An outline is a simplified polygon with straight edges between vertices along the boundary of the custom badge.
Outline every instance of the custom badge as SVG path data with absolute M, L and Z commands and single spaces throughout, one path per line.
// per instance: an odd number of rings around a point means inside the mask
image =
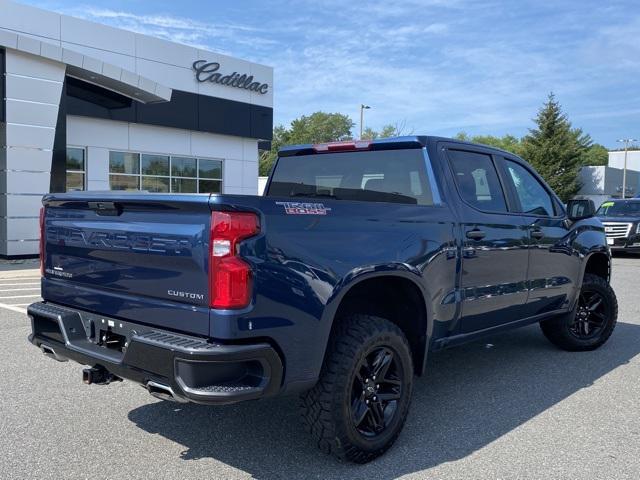
M 282 205 L 285 209 L 285 213 L 289 215 L 325 215 L 332 209 L 324 206 L 322 203 L 312 203 L 290 202 L 274 202 L 278 205 Z

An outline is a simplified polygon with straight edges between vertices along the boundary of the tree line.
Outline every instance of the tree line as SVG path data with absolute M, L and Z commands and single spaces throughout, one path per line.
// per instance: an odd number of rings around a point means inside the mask
M 605 147 L 592 141 L 591 137 L 579 128 L 574 128 L 553 94 L 551 92 L 534 119 L 534 125 L 524 137 L 518 137 L 508 134 L 500 137 L 491 135 L 470 135 L 463 131 L 456 135 L 456 139 L 492 146 L 516 154 L 531 163 L 564 202 L 573 197 L 580 188 L 578 171 L 584 165 L 606 165 L 608 160 L 608 152 Z M 277 155 L 278 150 L 284 145 L 295 144 L 319 143 L 352 139 L 355 124 L 349 116 L 339 113 L 316 112 L 293 120 L 288 128 L 281 125 L 276 126 L 273 131 L 273 138 L 270 150 L 261 152 L 260 159 L 260 175 L 268 175 Z M 384 125 L 379 131 L 367 127 L 363 132 L 363 139 L 385 138 L 409 134 L 404 123 Z

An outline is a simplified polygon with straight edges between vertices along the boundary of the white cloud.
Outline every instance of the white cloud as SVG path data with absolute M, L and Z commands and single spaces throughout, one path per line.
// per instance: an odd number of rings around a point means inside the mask
M 166 14 L 135 14 L 127 11 L 90 7 L 75 7 L 66 13 L 151 35 L 233 55 L 273 66 L 275 78 L 275 120 L 284 124 L 301 115 L 320 110 L 348 113 L 357 120 L 360 102 L 373 106 L 367 113 L 368 124 L 378 128 L 384 124 L 406 120 L 407 129 L 420 133 L 454 133 L 462 129 L 474 133 L 524 133 L 549 90 L 555 91 L 572 118 L 591 126 L 605 120 L 616 121 L 616 109 L 629 122 L 637 107 L 612 100 L 610 93 L 627 88 L 638 101 L 637 89 L 631 86 L 640 69 L 640 18 L 628 15 L 623 7 L 609 5 L 596 8 L 587 1 L 579 7 L 571 2 L 540 3 L 523 1 L 516 9 L 511 3 L 494 0 L 481 3 L 464 0 L 373 0 L 363 3 L 334 0 L 303 0 L 294 7 L 281 0 L 252 6 L 252 14 L 236 24 L 221 15 L 213 22 L 193 19 Z M 626 74 L 612 75 L 612 70 Z
M 258 29 L 250 26 L 225 22 L 224 24 L 203 22 L 188 18 L 163 14 L 136 14 L 124 11 L 88 6 L 79 6 L 63 11 L 63 13 L 133 31 L 185 44 L 203 49 L 212 49 L 222 53 L 231 54 L 229 47 L 238 46 L 243 47 L 272 45 L 276 43 Z

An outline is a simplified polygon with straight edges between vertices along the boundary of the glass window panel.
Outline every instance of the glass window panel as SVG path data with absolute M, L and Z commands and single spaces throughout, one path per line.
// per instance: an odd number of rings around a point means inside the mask
M 434 205 L 425 159 L 422 150 L 400 150 L 370 151 L 365 154 L 361 152 L 326 153 L 296 157 L 281 157 L 278 161 L 279 168 L 275 170 L 269 188 L 268 195 L 273 196 L 302 197 L 306 196 L 313 197 L 330 195 L 340 200 L 348 200 L 378 202 L 389 202 L 425 205 Z
M 535 177 L 522 166 L 515 162 L 506 159 L 506 164 L 522 208 L 522 212 L 529 213 L 537 215 L 550 216 L 554 215 L 553 201 L 545 189 Z
M 139 174 L 139 154 L 135 153 L 121 152 L 110 151 L 109 154 L 109 173 Z
M 142 175 L 150 175 L 169 176 L 169 157 L 160 155 L 150 155 L 142 154 Z
M 199 159 L 199 176 L 203 178 L 222 179 L 222 161 L 217 160 Z
M 169 178 L 153 177 L 142 177 L 142 190 L 146 190 L 150 192 L 169 192 Z
M 66 155 L 66 170 L 72 170 L 85 171 L 85 161 L 84 156 L 85 150 L 81 148 L 67 148 Z
M 221 193 L 221 181 L 217 180 L 199 180 L 199 193 Z
M 110 190 L 139 190 L 139 183 L 140 177 L 138 176 L 114 175 L 110 175 Z
M 79 191 L 84 190 L 84 173 L 67 172 L 66 177 L 66 192 L 73 191 Z
M 172 176 L 183 177 L 197 177 L 197 162 L 195 158 L 175 157 L 171 157 L 172 172 Z
M 473 206 L 485 211 L 503 212 L 507 211 L 506 203 L 497 173 L 490 156 L 482 153 L 457 150 L 449 150 L 449 154 L 459 192 L 463 199 Z
M 171 183 L 172 187 L 172 192 L 177 193 L 197 193 L 197 180 L 193 179 L 173 178 Z

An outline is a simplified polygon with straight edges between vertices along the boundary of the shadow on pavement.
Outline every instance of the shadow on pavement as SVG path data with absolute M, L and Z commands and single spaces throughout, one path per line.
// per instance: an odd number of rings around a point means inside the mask
M 563 352 L 550 345 L 542 335 L 537 325 L 487 338 L 482 341 L 431 355 L 428 374 L 416 381 L 411 410 L 406 426 L 395 446 L 378 460 L 363 466 L 343 464 L 321 453 L 299 425 L 296 398 L 273 399 L 223 407 L 185 406 L 164 402 L 151 403 L 132 410 L 129 419 L 148 432 L 161 435 L 185 447 L 181 455 L 185 461 L 210 457 L 260 478 L 342 478 L 349 477 L 392 478 L 432 467 L 468 456 L 581 389 L 588 387 L 599 378 L 628 361 L 640 352 L 640 326 L 620 323 L 610 341 L 598 351 L 579 353 Z

